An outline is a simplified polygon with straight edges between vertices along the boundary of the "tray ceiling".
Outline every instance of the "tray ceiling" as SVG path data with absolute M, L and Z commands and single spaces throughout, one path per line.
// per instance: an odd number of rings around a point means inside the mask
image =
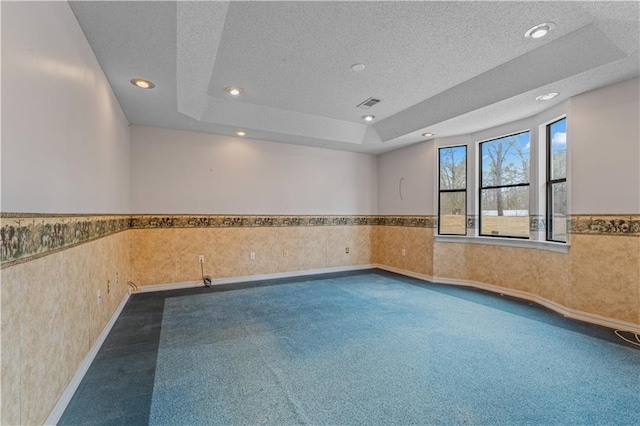
M 430 132 L 442 137 L 471 132 L 536 114 L 574 95 L 639 75 L 639 6 L 638 2 L 348 2 L 245 2 L 93 2 L 71 2 L 71 6 L 131 124 L 231 135 L 238 129 L 246 130 L 250 138 L 377 154 L 424 140 L 423 133 Z M 542 39 L 524 38 L 525 31 L 542 22 L 555 22 L 555 28 Z M 135 77 L 147 78 L 157 85 L 153 90 L 140 90 L 129 83 Z M 245 93 L 234 100 L 224 91 L 227 86 L 241 86 Z M 561 93 L 554 101 L 538 102 L 534 97 L 549 91 Z M 356 107 L 371 96 L 383 100 L 366 111 Z M 364 71 L 353 72 L 352 64 L 365 64 Z M 376 116 L 369 124 L 361 117 L 368 113 Z

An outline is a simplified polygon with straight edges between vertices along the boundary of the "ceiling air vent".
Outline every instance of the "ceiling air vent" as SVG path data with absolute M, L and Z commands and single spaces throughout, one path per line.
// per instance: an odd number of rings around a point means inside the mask
M 364 109 L 368 109 L 372 107 L 382 101 L 379 99 L 374 98 L 370 98 L 356 106 L 359 108 Z

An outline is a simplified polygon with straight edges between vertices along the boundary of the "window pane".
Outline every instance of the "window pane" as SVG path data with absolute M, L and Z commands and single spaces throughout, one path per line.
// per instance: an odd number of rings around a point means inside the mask
M 548 219 L 552 222 L 549 225 L 550 233 L 550 240 L 566 242 L 566 232 L 567 226 L 566 222 L 567 204 L 567 199 L 566 182 L 559 182 L 561 183 L 552 184 L 550 206 L 551 217 Z
M 486 189 L 481 191 L 481 226 L 480 233 L 484 235 L 514 236 L 517 237 L 529 237 L 529 186 L 494 189 Z
M 449 234 L 466 235 L 466 192 L 444 192 L 440 194 L 439 234 Z
M 566 149 L 566 119 L 563 119 L 550 125 L 550 153 L 551 163 L 550 168 L 551 174 L 550 179 L 553 180 L 566 178 L 566 164 L 567 160 Z
M 515 135 L 513 135 L 481 143 L 482 165 L 482 187 L 493 186 L 510 185 L 522 183 L 529 183 L 530 145 L 530 132 L 525 132 Z
M 466 146 L 457 146 L 459 147 L 444 148 L 440 148 L 439 152 L 440 158 L 440 190 L 453 189 L 466 189 Z

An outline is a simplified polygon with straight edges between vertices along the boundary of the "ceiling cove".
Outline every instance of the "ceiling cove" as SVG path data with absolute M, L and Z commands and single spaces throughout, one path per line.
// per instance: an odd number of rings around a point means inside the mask
M 131 124 L 231 135 L 238 129 L 246 130 L 250 138 L 376 154 L 425 140 L 425 132 L 444 137 L 468 133 L 534 115 L 580 93 L 640 75 L 638 44 L 640 5 L 634 2 L 365 2 L 358 1 L 326 2 L 212 1 L 106 2 L 78 1 L 70 4 Z M 542 38 L 525 37 L 526 32 L 540 23 L 552 23 L 550 31 Z M 129 82 L 136 77 L 154 82 L 153 90 L 138 90 Z M 535 101 L 536 96 L 553 91 L 560 95 L 546 102 Z M 382 100 L 365 110 L 357 107 L 370 98 Z M 239 95 L 231 96 L 228 87 L 241 87 Z M 366 114 L 376 118 L 365 122 Z

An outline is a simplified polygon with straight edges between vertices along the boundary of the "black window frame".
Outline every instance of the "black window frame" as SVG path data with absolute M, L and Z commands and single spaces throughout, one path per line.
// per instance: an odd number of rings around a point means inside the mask
M 467 206 L 468 202 L 467 198 L 468 196 L 467 192 L 468 186 L 468 148 L 467 144 L 458 145 L 444 146 L 438 148 L 438 225 L 438 235 L 449 236 L 467 236 Z M 459 148 L 464 146 L 465 156 L 465 185 L 464 189 L 442 189 L 440 180 L 441 172 L 441 150 L 455 148 Z M 453 234 L 449 233 L 441 233 L 441 193 L 455 193 L 457 192 L 464 192 L 464 209 L 463 213 L 465 221 L 464 234 L 457 233 Z
M 524 130 L 485 140 L 478 143 L 478 163 L 479 173 L 478 198 L 477 202 L 478 210 L 478 235 L 483 237 L 506 238 L 524 240 L 530 240 L 530 235 L 525 237 L 512 235 L 496 234 L 482 234 L 482 194 L 483 190 L 492 189 L 497 189 L 521 187 L 530 187 L 531 181 L 531 170 L 529 170 L 529 182 L 509 185 L 503 185 L 483 186 L 482 148 L 482 144 L 492 142 L 503 138 L 520 135 L 520 134 L 529 133 L 529 138 L 531 142 L 531 129 Z M 531 210 L 531 206 L 529 205 L 528 209 L 529 213 L 528 215 L 530 218 Z
M 560 179 L 551 179 L 552 175 L 552 148 L 553 150 L 552 142 L 551 127 L 555 124 L 568 118 L 564 116 L 546 125 L 546 207 L 546 228 L 545 237 L 546 241 L 566 244 L 568 241 L 556 240 L 553 239 L 553 214 L 552 209 L 553 185 L 555 184 L 567 182 L 567 170 L 565 164 L 565 177 Z M 565 155 L 568 161 L 568 151 Z

